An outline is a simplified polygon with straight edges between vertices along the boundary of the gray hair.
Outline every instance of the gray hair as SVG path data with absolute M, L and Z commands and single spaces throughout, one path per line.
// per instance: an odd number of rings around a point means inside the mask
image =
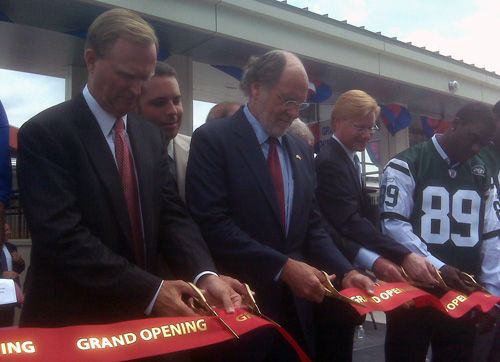
M 315 140 L 314 136 L 309 128 L 306 123 L 302 122 L 299 118 L 296 118 L 291 124 L 289 130 L 291 132 L 296 135 L 307 143 L 312 146 L 313 145 Z
M 253 56 L 250 58 L 244 69 L 243 75 L 240 82 L 240 88 L 246 96 L 250 96 L 251 92 L 251 84 L 257 82 L 264 84 L 267 88 L 271 88 L 276 85 L 279 80 L 287 62 L 287 55 L 288 53 L 282 50 L 272 50 L 259 57 Z
M 85 49 L 93 49 L 96 53 L 98 57 L 105 57 L 110 47 L 120 38 L 124 38 L 128 40 L 142 44 L 154 44 L 157 51 L 159 47 L 158 40 L 154 30 L 151 25 L 142 19 L 139 15 L 132 11 L 120 8 L 114 8 L 103 13 L 94 20 L 88 31 Z

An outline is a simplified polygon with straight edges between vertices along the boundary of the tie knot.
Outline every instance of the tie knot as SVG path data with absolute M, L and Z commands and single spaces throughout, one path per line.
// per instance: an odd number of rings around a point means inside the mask
M 114 128 L 115 130 L 118 134 L 122 134 L 124 131 L 125 127 L 123 119 L 120 116 L 115 122 Z
M 270 145 L 275 144 L 273 145 L 277 145 L 279 142 L 277 138 L 273 137 L 269 137 L 267 141 Z
M 355 153 L 353 157 L 353 159 L 356 164 L 360 164 L 360 160 L 356 153 Z

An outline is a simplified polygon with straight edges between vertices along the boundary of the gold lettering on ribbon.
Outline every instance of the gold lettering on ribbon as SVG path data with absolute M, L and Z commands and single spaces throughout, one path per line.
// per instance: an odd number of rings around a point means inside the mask
M 360 295 L 350 296 L 351 299 L 361 303 L 372 302 L 378 304 L 382 302 L 382 300 L 387 300 L 391 298 L 396 295 L 403 293 L 403 292 L 415 290 L 416 288 L 412 286 L 406 287 L 397 287 L 385 290 L 381 292 L 377 295 L 372 296 L 364 295 Z
M 256 317 L 256 316 L 250 313 L 245 313 L 241 314 L 236 317 L 236 321 L 241 322 L 243 322 L 249 319 Z
M 26 341 L 22 342 L 16 341 L 18 342 L 4 342 L 0 343 L 0 350 L 2 355 L 13 354 L 30 353 L 35 353 L 36 349 L 33 341 Z
M 204 318 L 194 321 L 189 321 L 165 325 L 143 329 L 139 332 L 139 336 L 141 339 L 146 341 L 172 337 L 179 335 L 194 333 L 201 331 L 206 331 L 208 327 Z M 76 343 L 77 347 L 82 350 L 113 348 L 116 347 L 123 346 L 137 342 L 137 335 L 133 333 L 122 334 L 108 337 L 104 336 L 99 338 L 93 337 L 81 338 Z
M 465 302 L 467 299 L 468 298 L 464 295 L 457 295 L 456 297 L 449 302 L 446 306 L 446 310 L 448 311 L 456 309 L 456 306 L 457 308 L 459 304 Z
M 115 336 L 98 338 L 96 337 L 82 338 L 77 341 L 77 347 L 82 350 L 97 349 L 111 348 L 119 346 L 123 346 L 129 344 L 135 343 L 137 340 L 137 336 L 133 333 L 126 333 Z

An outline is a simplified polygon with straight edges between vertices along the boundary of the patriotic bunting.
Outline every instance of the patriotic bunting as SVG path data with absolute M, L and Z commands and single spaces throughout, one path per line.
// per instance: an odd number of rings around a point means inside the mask
M 381 110 L 380 117 L 382 121 L 391 134 L 394 136 L 397 132 L 406 128 L 410 125 L 411 119 L 410 113 L 406 107 L 396 104 L 388 104 L 384 105 L 379 105 Z

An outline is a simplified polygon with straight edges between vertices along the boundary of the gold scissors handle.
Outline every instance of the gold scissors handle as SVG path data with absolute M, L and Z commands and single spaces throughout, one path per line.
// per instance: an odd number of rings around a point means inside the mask
M 327 281 L 323 284 L 325 288 L 325 296 L 332 297 L 339 300 L 352 304 L 366 308 L 367 307 L 366 305 L 356 301 L 344 296 L 338 292 L 331 282 L 328 274 L 324 271 L 322 271 Z
M 239 337 L 236 333 L 218 314 L 210 305 L 201 290 L 192 283 L 188 282 L 192 289 L 196 292 L 198 296 L 197 297 L 193 297 L 198 304 L 206 311 L 217 317 L 224 325 L 235 337 L 239 339 Z M 191 308 L 196 311 L 193 307 L 192 305 Z
M 401 268 L 402 274 L 407 283 L 413 286 L 419 287 L 432 288 L 435 286 L 428 284 L 416 281 L 411 278 L 406 272 L 403 266 L 399 267 Z
M 243 295 L 242 298 L 243 302 L 248 306 L 253 313 L 259 316 L 262 316 L 260 309 L 257 304 L 252 291 L 247 283 L 242 283 L 246 290 L 247 294 L 248 295 Z
M 243 301 L 248 307 L 252 313 L 275 324 L 279 326 L 280 325 L 270 318 L 266 316 L 261 312 L 259 307 L 258 306 L 254 297 L 253 293 L 248 284 L 244 283 L 243 284 L 247 292 L 247 295 L 243 295 L 242 297 Z
M 476 281 L 473 276 L 467 273 L 463 272 L 462 273 L 464 277 L 465 275 L 466 279 L 462 279 L 462 281 L 468 288 L 471 292 L 478 291 L 483 292 L 487 294 L 490 294 L 486 288 L 485 288 Z
M 447 286 L 443 278 L 442 277 L 440 272 L 437 267 L 433 265 L 435 272 L 437 282 L 437 286 L 446 291 L 446 292 L 450 291 L 454 290 L 453 289 Z

